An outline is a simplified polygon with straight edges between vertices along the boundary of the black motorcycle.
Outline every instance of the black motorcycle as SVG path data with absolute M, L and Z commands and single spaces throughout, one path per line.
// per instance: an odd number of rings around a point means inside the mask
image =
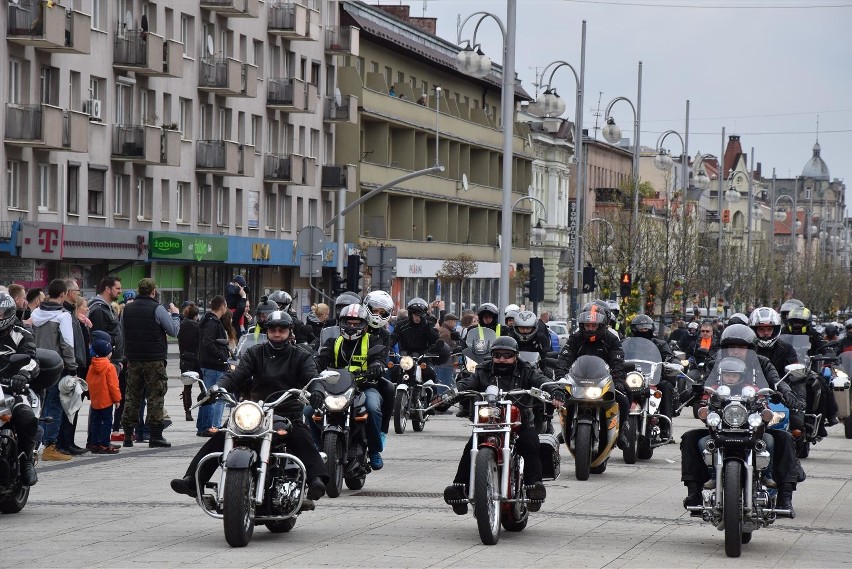
M 424 428 L 429 416 L 426 409 L 437 392 L 435 381 L 434 362 L 447 358 L 443 353 L 435 353 L 441 351 L 446 344 L 439 339 L 433 349 L 421 354 L 408 354 L 399 356 L 399 364 L 389 364 L 396 387 L 393 411 L 393 418 L 394 430 L 396 434 L 404 434 L 409 418 L 415 432 L 421 432 Z

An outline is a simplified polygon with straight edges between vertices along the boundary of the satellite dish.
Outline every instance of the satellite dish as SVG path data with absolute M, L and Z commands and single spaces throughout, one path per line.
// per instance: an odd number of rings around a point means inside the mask
M 212 36 L 208 34 L 207 39 L 207 50 L 209 55 L 213 55 L 214 53 L 214 44 Z
M 335 87 L 334 92 L 334 99 L 337 106 L 340 107 L 342 104 L 342 96 L 340 91 L 339 88 Z
M 129 30 L 132 29 L 133 21 L 132 14 L 129 10 L 125 12 L 124 19 L 124 23 L 125 29 Z
M 527 133 L 527 143 L 529 147 L 531 147 L 533 146 L 533 142 L 531 136 L 531 134 Z
M 462 188 L 464 191 L 468 191 L 469 187 L 468 179 L 466 174 L 464 174 L 463 173 L 461 182 L 462 184 Z

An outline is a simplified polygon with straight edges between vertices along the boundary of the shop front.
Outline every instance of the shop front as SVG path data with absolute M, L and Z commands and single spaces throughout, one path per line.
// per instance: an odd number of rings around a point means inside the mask
M 397 258 L 396 277 L 393 282 L 391 294 L 398 308 L 404 308 L 412 298 L 419 297 L 430 303 L 435 300 L 444 300 L 446 311 L 460 314 L 462 310 L 475 307 L 486 302 L 498 304 L 499 292 L 500 264 L 492 262 L 476 262 L 477 268 L 475 273 L 461 280 L 451 281 L 438 279 L 436 275 L 443 270 L 444 261 L 439 259 L 413 259 Z
M 224 294 L 226 286 L 232 276 L 226 264 L 228 259 L 228 237 L 223 237 L 197 234 L 164 232 L 149 232 L 149 259 L 152 263 L 151 276 L 157 281 L 162 303 L 172 302 L 179 307 L 185 300 L 193 301 L 203 310 L 214 295 Z

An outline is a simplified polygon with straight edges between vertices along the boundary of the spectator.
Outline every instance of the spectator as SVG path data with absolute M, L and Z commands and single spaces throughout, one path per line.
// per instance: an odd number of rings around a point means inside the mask
M 320 338 L 321 332 L 329 316 L 330 310 L 329 305 L 322 303 L 311 305 L 311 312 L 307 317 L 306 321 L 307 325 L 311 327 L 314 338 Z
M 228 336 L 221 320 L 225 313 L 229 311 L 225 298 L 221 296 L 216 296 L 211 299 L 210 309 L 201 319 L 199 330 L 200 337 L 198 358 L 203 380 L 208 389 L 214 386 L 228 368 Z M 213 404 L 199 408 L 197 423 L 197 436 L 206 437 L 212 437 L 220 426 L 224 405 L 221 401 Z
M 225 330 L 228 340 L 229 355 L 235 353 L 237 344 L 237 333 L 233 325 L 232 320 L 233 316 L 229 311 L 222 315 L 220 320 Z
M 190 302 L 183 308 L 183 317 L 178 334 L 178 342 L 180 358 L 179 363 L 181 374 L 192 370 L 201 376 L 202 372 L 198 362 L 199 340 L 199 324 L 198 319 L 199 311 L 197 305 Z M 192 385 L 184 385 L 181 397 L 185 413 L 186 421 L 193 421 L 190 409 L 192 405 Z
M 44 300 L 45 296 L 41 288 L 34 288 L 26 292 L 26 300 L 27 304 L 23 311 L 21 318 L 22 325 L 30 329 L 32 329 L 31 314 L 40 304 Z
M 244 277 L 240 275 L 235 275 L 227 287 L 225 296 L 227 304 L 227 308 L 233 313 L 233 320 L 234 326 L 238 331 L 238 336 L 245 325 L 244 316 L 246 309 L 248 287 Z
M 424 92 L 417 101 L 418 106 L 419 105 L 426 106 L 428 101 L 428 95 Z
M 119 405 L 121 397 L 116 370 L 110 359 L 112 352 L 112 342 L 110 337 L 107 333 L 98 330 L 93 332 L 93 339 L 91 350 L 93 357 L 86 378 L 89 388 L 91 407 L 89 416 L 90 450 L 95 454 L 115 454 L 119 452 L 119 447 L 110 444 L 110 437 L 113 405 Z
M 443 322 L 439 328 L 439 336 L 451 350 L 455 349 L 461 341 L 461 337 L 456 329 L 458 322 L 458 318 L 454 313 L 444 314 Z M 454 367 L 452 361 L 435 366 L 436 375 L 439 382 L 449 386 L 453 386 L 453 371 Z
M 396 94 L 394 86 L 392 85 L 389 90 L 389 96 L 394 97 L 396 97 Z
M 71 319 L 74 341 L 74 354 L 77 365 L 77 376 L 85 379 L 88 360 L 88 331 L 84 333 L 82 324 L 77 313 L 77 304 L 81 297 L 79 286 L 74 278 L 65 278 L 64 282 L 67 288 L 66 298 L 63 303 L 63 308 L 72 315 Z M 78 455 L 87 454 L 88 450 L 77 445 L 74 441 L 79 413 L 75 411 L 72 421 L 64 412 L 62 416 L 62 424 L 60 428 L 60 437 L 57 443 L 57 447 L 67 451 L 72 455 Z
M 112 305 L 122 293 L 122 286 L 120 278 L 109 274 L 99 282 L 96 290 L 97 295 L 89 301 L 89 318 L 92 324 L 92 330 L 100 330 L 109 334 L 112 340 L 112 351 L 111 360 L 117 371 L 122 398 L 122 402 L 115 411 L 113 419 L 113 431 L 110 440 L 117 441 L 123 440 L 120 431 L 120 423 L 123 412 L 126 383 L 126 368 L 124 358 L 124 334 L 119 320 L 120 312 Z
M 551 313 L 548 311 L 544 311 L 539 315 L 539 320 L 545 324 L 549 322 L 551 317 Z
M 54 351 L 61 356 L 64 365 L 63 376 L 75 376 L 77 369 L 77 363 L 74 350 L 75 344 L 72 317 L 63 307 L 68 288 L 62 279 L 55 279 L 49 283 L 47 297 L 32 313 L 33 331 L 36 347 Z M 48 389 L 43 406 L 43 418 L 51 417 L 52 421 L 43 423 L 43 440 L 46 447 L 41 458 L 46 461 L 60 461 L 69 460 L 71 455 L 70 450 L 61 448 L 58 443 L 67 436 L 67 422 L 62 419 L 64 412 L 62 408 L 58 384 Z
M 16 308 L 16 314 L 18 321 L 16 325 L 20 326 L 23 319 L 22 317 L 27 306 L 26 290 L 21 284 L 11 284 L 8 288 L 8 294 L 14 301 Z
M 463 311 L 461 318 L 461 326 L 462 330 L 461 335 L 462 339 L 464 339 L 469 328 L 477 326 L 478 318 L 474 311 L 467 309 Z
M 126 349 L 128 364 L 125 409 L 121 421 L 124 432 L 124 446 L 133 447 L 133 433 L 139 422 L 139 407 L 144 395 L 148 410 L 147 423 L 150 429 L 149 447 L 171 447 L 170 443 L 163 438 L 164 418 L 164 400 L 168 385 L 168 377 L 166 373 L 166 360 L 168 353 L 167 336 L 177 337 L 179 326 L 178 308 L 172 303 L 166 308 L 155 300 L 156 282 L 151 278 L 144 278 L 139 281 L 137 298 L 134 302 L 126 304 L 122 321 L 127 340 Z

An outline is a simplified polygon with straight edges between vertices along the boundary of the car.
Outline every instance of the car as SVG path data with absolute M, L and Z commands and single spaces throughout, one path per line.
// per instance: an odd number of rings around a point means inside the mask
M 568 339 L 570 333 L 567 321 L 551 321 L 547 323 L 548 328 L 557 335 L 559 343 L 560 349 L 564 346 Z

